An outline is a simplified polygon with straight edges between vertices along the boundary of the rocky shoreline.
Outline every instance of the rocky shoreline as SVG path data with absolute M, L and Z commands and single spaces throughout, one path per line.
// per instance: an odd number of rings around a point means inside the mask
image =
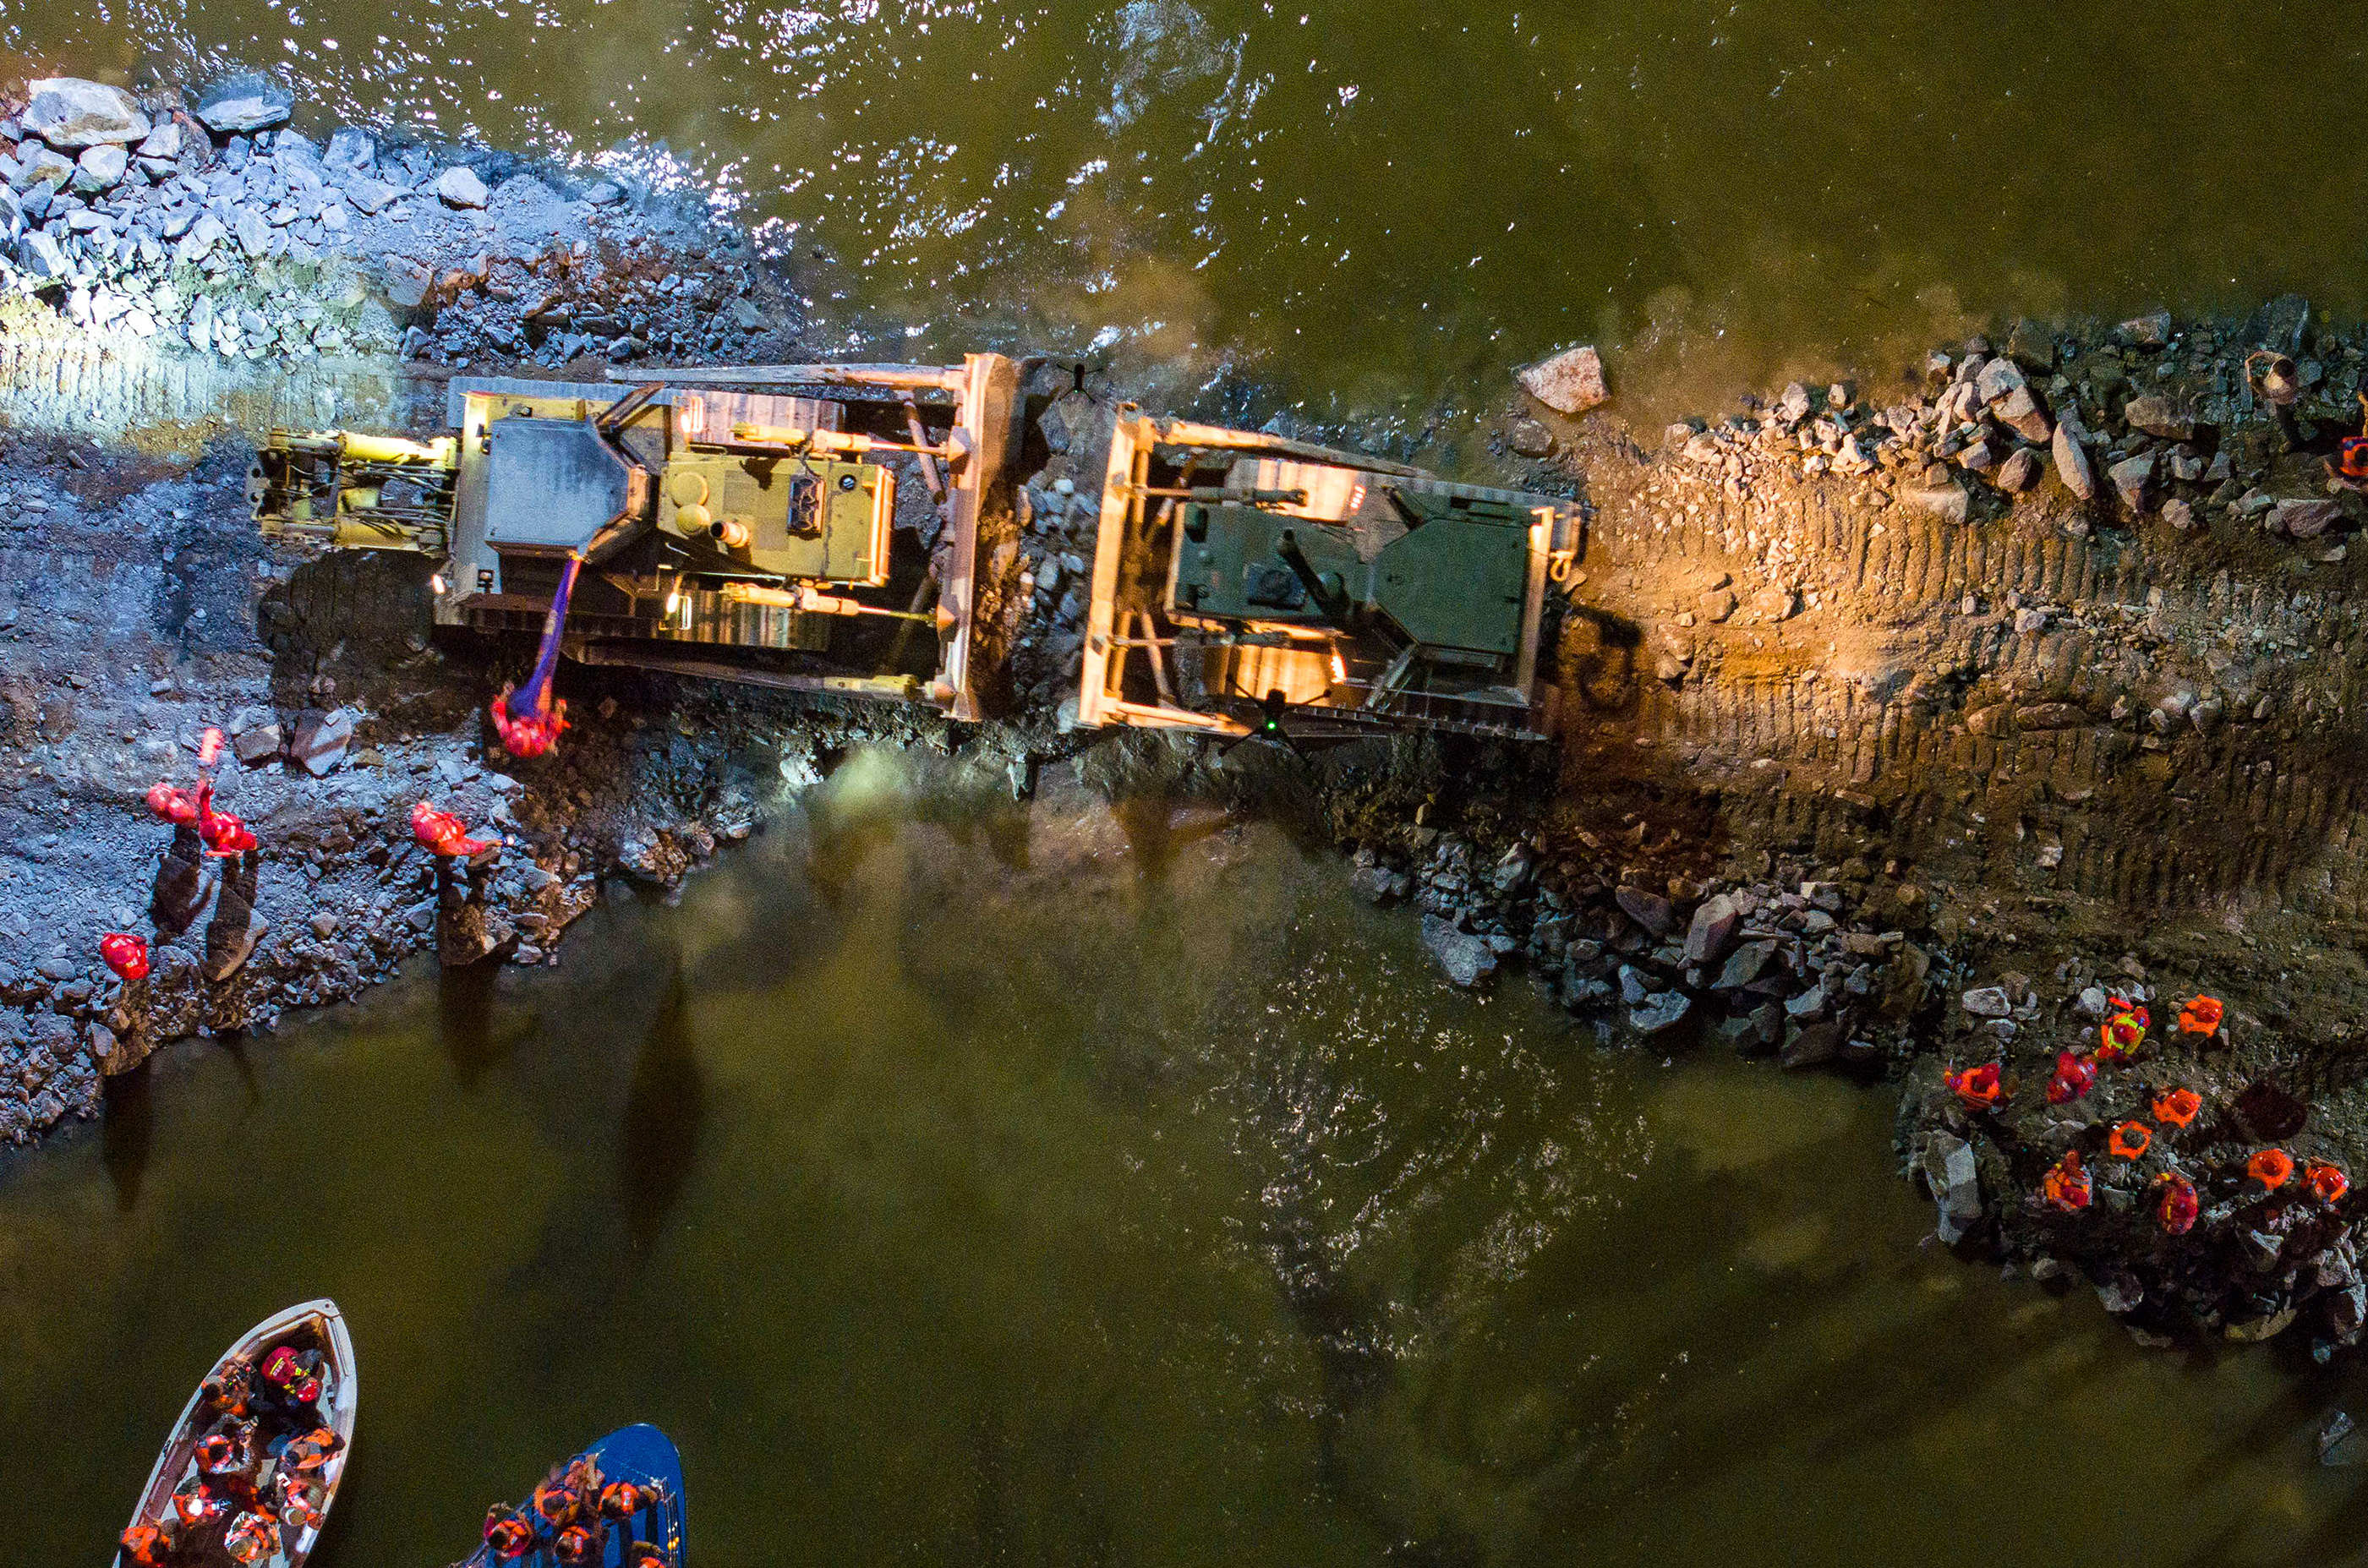
M 2244 323 L 2034 325 L 1938 352 L 1881 396 L 1800 385 L 1643 443 L 1613 416 L 1508 401 L 1496 425 L 1497 480 L 1586 498 L 1592 533 L 1558 644 L 1559 750 L 1428 737 L 1358 742 L 1297 763 L 1182 738 L 1059 734 L 1090 552 L 1097 397 L 1073 392 L 1040 422 L 1051 459 L 1027 485 L 1026 533 L 999 566 L 1015 714 L 984 727 L 610 670 L 570 670 L 575 728 L 553 758 L 513 767 L 487 747 L 480 707 L 511 650 L 428 642 L 416 563 L 361 554 L 314 558 L 255 538 L 241 487 L 249 449 L 235 429 L 175 418 L 104 445 L 74 434 L 108 422 L 64 393 L 10 399 L 1 465 L 0 867 L 0 1141 L 101 1110 L 105 1081 L 171 1040 L 268 1028 L 286 1009 L 352 996 L 432 946 L 444 962 L 543 963 L 614 875 L 664 890 L 863 743 L 949 750 L 1024 789 L 1039 765 L 1068 757 L 1106 794 L 1204 798 L 1321 820 L 1366 897 L 1410 904 L 1450 980 L 1525 968 L 1600 1038 L 1725 1048 L 1897 1085 L 1903 1169 L 1934 1197 L 1941 1241 L 2055 1282 L 2083 1275 L 2137 1335 L 2264 1337 L 2301 1322 L 2325 1347 L 2357 1339 L 2368 1295 L 2354 1267 L 2351 1199 L 2259 1187 L 2246 1163 L 2266 1145 L 2348 1170 L 2367 1143 L 2344 1007 L 2358 983 L 2343 936 L 2368 908 L 2340 757 L 2368 647 L 2351 625 L 2345 542 L 2368 508 L 2320 462 L 2331 428 L 2356 426 L 2368 343 L 2283 300 Z M 347 130 L 308 140 L 268 81 L 242 77 L 180 98 L 72 84 L 0 120 L 0 340 L 268 375 L 309 359 L 429 390 L 457 369 L 589 375 L 619 361 L 784 358 L 800 348 L 797 295 L 730 228 L 612 179 Z M 148 783 L 188 777 L 200 735 L 226 733 L 222 797 L 264 840 L 215 886 L 139 808 Z M 2046 1100 L 2058 1052 L 2087 1049 L 2112 998 L 2154 1009 L 2150 1040 L 2076 1101 Z M 423 798 L 507 840 L 495 864 L 461 875 L 416 848 L 405 812 Z M 138 927 L 163 910 L 151 976 L 118 983 L 97 961 L 98 934 Z M 2124 1161 L 2106 1144 L 2175 1085 L 2203 1108 Z M 2039 1195 L 2071 1149 L 2096 1176 L 2092 1202 L 2069 1212 Z M 2208 989 L 2229 1011 L 2211 1038 L 2175 1035 L 2176 1004 Z M 2266 347 L 2294 361 L 2292 401 L 2260 397 L 2247 356 Z M 2158 1197 L 2175 1175 L 2200 1194 L 2192 1230 L 2164 1231 Z M 1996 1062 L 1995 1108 L 1943 1078 Z

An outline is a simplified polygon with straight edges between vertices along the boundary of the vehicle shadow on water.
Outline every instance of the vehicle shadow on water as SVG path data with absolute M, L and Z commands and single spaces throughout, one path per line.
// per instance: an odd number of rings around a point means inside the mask
M 627 1233 L 635 1253 L 646 1253 L 659 1236 L 681 1199 L 696 1164 L 700 1132 L 707 1112 L 706 1083 L 698 1057 L 683 966 L 679 953 L 671 956 L 665 988 L 637 1058 L 623 1109 L 618 1149 L 619 1194 Z

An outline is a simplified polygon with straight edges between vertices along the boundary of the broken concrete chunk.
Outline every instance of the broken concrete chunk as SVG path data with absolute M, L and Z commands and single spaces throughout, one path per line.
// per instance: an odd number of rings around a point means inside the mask
M 1986 404 L 1995 404 L 2016 390 L 2025 388 L 2027 383 L 2021 371 L 2009 358 L 1999 357 L 1988 360 L 1981 368 L 1975 383 L 1980 401 Z
M 1830 1020 L 1808 1024 L 1797 1029 L 1782 1047 L 1779 1056 L 1780 1064 L 1789 1070 L 1822 1064 L 1840 1055 L 1844 1036 L 1839 1025 Z
M 1967 491 L 1953 483 L 1940 485 L 1902 490 L 1900 498 L 1912 508 L 1950 523 L 1962 524 L 1970 517 L 1971 497 Z
M 1992 415 L 2027 441 L 2036 443 L 2047 441 L 2052 436 L 2052 423 L 2034 392 L 2027 384 L 2014 388 L 1992 408 Z
M 103 144 L 85 150 L 78 158 L 73 182 L 76 192 L 85 195 L 97 195 L 111 188 L 122 179 L 128 168 L 129 155 L 120 144 Z
M 2121 501 L 2133 513 L 2143 512 L 2155 465 L 2154 454 L 2146 453 L 2125 459 L 2110 466 L 2108 474 Z
M 2000 488 L 2011 494 L 2020 494 L 2029 491 L 2037 483 L 2044 472 L 2044 464 L 2037 451 L 2029 448 L 2021 448 L 2009 455 L 1999 468 L 1995 481 Z
M 1760 939 L 1743 942 L 1727 959 L 1719 974 L 1712 983 L 1712 989 L 1723 991 L 1739 989 L 1759 978 L 1775 953 L 1778 945 L 1774 940 Z
M 1545 405 L 1565 415 L 1578 415 L 1609 401 L 1610 396 L 1600 355 L 1594 347 L 1583 346 L 1568 349 L 1517 372 L 1522 388 Z

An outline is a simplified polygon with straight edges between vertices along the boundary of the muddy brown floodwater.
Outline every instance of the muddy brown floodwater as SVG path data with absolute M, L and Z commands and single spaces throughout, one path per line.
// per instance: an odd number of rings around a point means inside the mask
M 296 87 L 301 114 L 482 135 L 495 145 L 591 159 L 624 143 L 623 160 L 728 194 L 776 245 L 807 256 L 821 320 L 864 351 L 897 343 L 941 356 L 1021 333 L 1043 352 L 1109 341 L 1139 385 L 1154 365 L 1176 393 L 1259 381 L 1349 414 L 1410 413 L 1497 400 L 1504 367 L 1577 339 L 1605 344 L 1632 415 L 1691 414 L 1809 370 L 1888 371 L 1990 314 L 2237 310 L 2291 289 L 2345 316 L 2359 312 L 2368 206 L 2351 199 L 2362 53 L 2355 7 L 2317 0 L 2268 7 L 2197 0 L 2125 7 L 2003 0 L 1972 20 L 1961 6 L 1669 0 L 1560 7 L 1352 0 L 854 0 L 660 5 L 575 0 L 86 0 L 0 14 L 0 65 L 34 57 L 86 73 L 188 80 L 233 59 L 276 70 Z
M 103 1552 L 189 1385 L 236 1331 L 288 1299 L 330 1293 L 348 1311 L 365 1374 L 357 1461 L 322 1563 L 445 1563 L 468 1547 L 485 1505 L 586 1437 L 632 1417 L 662 1422 L 684 1448 L 698 1562 L 1498 1564 L 1948 1562 L 1975 1545 L 2003 1561 L 2276 1563 L 2349 1557 L 2368 1513 L 2358 1471 L 2314 1464 L 2312 1432 L 2345 1386 L 2266 1349 L 2193 1360 L 2138 1349 L 2085 1291 L 2058 1299 L 1918 1246 L 1931 1210 L 1886 1168 L 1884 1096 L 1702 1051 L 1682 1062 L 1592 1045 L 1520 983 L 1477 1002 L 1438 978 L 1406 919 L 1350 901 L 1335 867 L 1270 830 L 1184 813 L 1154 824 L 1053 789 L 1029 808 L 962 807 L 890 756 L 860 753 L 798 813 L 694 882 L 678 908 L 611 901 L 550 970 L 420 975 L 249 1047 L 179 1046 L 120 1085 L 111 1116 L 0 1165 L 0 1415 L 32 1556 L 62 1562 Z

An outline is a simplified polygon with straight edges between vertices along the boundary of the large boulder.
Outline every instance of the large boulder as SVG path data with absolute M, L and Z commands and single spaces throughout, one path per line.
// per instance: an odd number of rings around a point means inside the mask
M 128 168 L 129 156 L 121 145 L 108 143 L 87 148 L 80 155 L 72 183 L 77 193 L 88 196 L 97 195 L 110 189 L 123 179 Z
M 2099 489 L 2093 464 L 2068 423 L 2059 423 L 2052 436 L 2051 451 L 2059 479 L 2077 498 L 2085 501 L 2094 498 Z
M 445 170 L 435 184 L 436 194 L 447 204 L 461 209 L 484 209 L 489 199 L 489 192 L 483 179 L 466 166 L 455 166 Z
M 151 121 L 130 93 L 119 87 L 81 79 L 59 77 L 32 82 L 28 106 L 19 118 L 23 131 L 53 148 L 75 151 L 101 144 L 138 142 L 151 133 Z
M 40 230 L 30 230 L 24 234 L 18 249 L 18 259 L 21 269 L 39 283 L 47 283 L 63 278 L 73 268 L 55 238 Z
M 1668 899 L 1649 890 L 1631 885 L 1622 885 L 1615 890 L 1615 901 L 1622 911 L 1656 938 L 1668 934 L 1674 925 L 1674 912 Z
M 2148 394 L 2134 398 L 2124 407 L 2124 417 L 2130 426 L 2150 436 L 2168 440 L 2183 441 L 2191 439 L 2196 434 L 2193 417 L 2165 395 Z
M 2142 512 L 2145 508 L 2149 485 L 2154 476 L 2155 461 L 2153 453 L 2143 453 L 2109 466 L 2108 474 L 2124 506 L 2133 513 Z
M 2339 504 L 2331 499 L 2298 498 L 2278 502 L 2272 522 L 2272 529 L 2296 539 L 2317 538 L 2340 520 L 2343 514 Z
M 1472 987 L 1493 972 L 1500 961 L 1494 949 L 1484 937 L 1462 930 L 1438 915 L 1427 915 L 1422 919 L 1421 937 L 1452 983 L 1462 987 Z
M 1595 347 L 1583 346 L 1568 349 L 1517 372 L 1522 388 L 1545 405 L 1565 415 L 1578 415 L 1609 401 L 1610 396 L 1600 355 Z
M 1687 935 L 1684 954 L 1686 964 L 1699 967 L 1723 960 L 1734 940 L 1741 920 L 1740 911 L 1733 899 L 1723 893 L 1705 900 L 1694 912 Z
M 194 112 L 197 119 L 218 135 L 248 133 L 287 122 L 292 111 L 293 96 L 285 88 L 265 77 L 250 72 L 218 83 L 200 96 Z

